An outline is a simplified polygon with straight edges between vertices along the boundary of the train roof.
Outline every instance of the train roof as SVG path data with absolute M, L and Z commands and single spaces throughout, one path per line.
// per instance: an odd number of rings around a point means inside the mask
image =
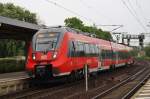
M 96 35 L 94 34 L 89 33 L 87 32 L 83 32 L 77 29 L 72 28 L 63 26 L 53 26 L 51 27 L 46 27 L 44 28 L 39 30 L 39 32 L 44 32 L 48 31 L 46 32 L 51 31 L 57 31 L 62 33 L 69 32 L 76 34 L 80 34 L 91 37 L 95 37 L 96 39 Z
M 101 39 L 97 38 L 96 37 L 96 36 L 91 35 L 91 33 L 82 32 L 82 31 L 68 27 L 60 26 L 52 26 L 54 27 L 50 27 L 44 28 L 39 30 L 38 33 L 53 32 L 51 31 L 58 32 L 62 33 L 69 32 L 69 36 L 73 39 L 77 39 L 75 40 L 80 41 L 88 42 L 88 41 L 92 43 L 95 43 L 102 46 L 103 47 L 107 48 L 105 49 L 109 49 L 111 48 L 110 44 L 111 44 L 113 49 L 120 50 L 130 50 L 133 48 L 126 46 L 128 45 L 120 44 L 116 43 Z M 92 36 L 92 40 L 91 38 Z

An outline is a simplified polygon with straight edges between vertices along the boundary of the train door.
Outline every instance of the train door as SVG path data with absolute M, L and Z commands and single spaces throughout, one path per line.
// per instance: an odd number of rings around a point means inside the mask
M 102 49 L 101 52 L 101 67 L 102 71 L 104 69 L 109 69 L 109 58 L 108 60 L 107 50 Z
M 99 47 L 97 47 L 98 51 L 97 50 L 98 56 L 98 68 L 102 68 L 101 67 L 103 63 L 103 61 L 101 51 Z
M 73 67 L 75 67 L 76 63 L 75 61 L 76 55 L 76 51 L 74 43 L 74 41 L 70 41 L 69 44 L 69 55 L 71 60 L 70 63 L 71 61 L 70 65 Z
M 103 49 L 101 52 L 101 64 L 103 68 L 105 65 L 105 51 Z
M 76 66 L 73 68 L 79 69 L 83 67 L 83 49 L 84 51 L 83 44 L 79 41 L 75 41 L 74 43 L 75 49 L 75 53 L 76 59 L 75 57 L 74 62 Z
M 119 61 L 118 51 L 115 51 L 115 63 L 116 65 L 120 62 Z

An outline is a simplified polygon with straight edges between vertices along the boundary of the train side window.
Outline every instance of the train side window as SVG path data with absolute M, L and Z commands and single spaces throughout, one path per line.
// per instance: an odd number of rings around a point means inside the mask
M 84 48 L 83 43 L 79 42 L 78 41 L 79 51 L 79 56 L 84 56 Z
M 111 49 L 110 51 L 110 59 L 114 58 L 113 57 L 113 53 Z
M 75 55 L 76 57 L 80 56 L 79 53 L 79 48 L 80 50 L 79 45 L 77 41 L 74 42 L 75 50 Z
M 112 54 L 111 50 L 108 50 L 107 54 L 108 52 L 108 58 L 111 59 L 112 58 Z
M 97 50 L 96 49 L 96 45 L 93 46 L 94 50 L 94 56 L 96 56 Z
M 86 43 L 85 46 L 85 52 L 86 56 L 89 56 L 90 53 L 89 44 Z
M 99 47 L 95 45 L 93 45 L 94 56 L 99 56 Z
M 116 60 L 117 58 L 117 51 L 113 51 L 113 60 Z
M 103 49 L 101 53 L 102 59 L 105 59 L 105 54 Z
M 108 50 L 105 50 L 106 59 L 109 59 L 109 55 Z
M 108 51 L 109 50 L 105 50 L 105 58 L 108 59 L 109 58 Z
M 92 44 L 89 44 L 89 56 L 92 57 L 93 56 L 92 53 Z
M 74 43 L 75 42 L 71 41 L 69 43 L 69 51 L 68 56 L 70 57 L 74 57 L 75 53 L 75 48 Z
M 106 60 L 107 58 L 107 50 L 104 50 L 104 56 Z
M 105 58 L 106 59 L 108 59 L 107 50 L 104 50 Z
M 121 52 L 118 53 L 119 59 L 123 58 L 121 56 Z
M 95 46 L 96 45 L 92 44 L 91 45 L 92 56 L 95 56 Z
M 110 50 L 107 50 L 107 58 L 110 59 Z

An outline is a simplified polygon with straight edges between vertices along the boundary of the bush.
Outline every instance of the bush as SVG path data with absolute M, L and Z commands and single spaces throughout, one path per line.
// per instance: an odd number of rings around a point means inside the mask
M 136 60 L 139 61 L 144 61 L 145 60 L 150 61 L 150 57 L 142 56 L 141 57 L 137 57 Z
M 25 65 L 23 64 L 25 64 L 25 60 L 23 59 L 9 58 L 0 58 L 0 73 L 5 73 L 12 72 L 23 71 L 25 69 Z
M 146 56 L 150 57 L 150 46 L 148 46 L 144 48 Z

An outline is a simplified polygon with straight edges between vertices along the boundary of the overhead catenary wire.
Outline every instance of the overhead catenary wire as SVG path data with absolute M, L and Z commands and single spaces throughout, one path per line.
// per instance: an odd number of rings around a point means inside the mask
M 138 15 L 131 3 L 130 0 L 127 0 L 128 3 L 130 7 L 136 16 L 138 16 Z
M 90 22 L 92 22 L 94 24 L 96 23 L 91 19 L 79 14 L 79 13 L 76 12 L 70 9 L 65 7 L 60 4 L 58 4 L 58 3 L 51 0 L 45 0 L 45 1 L 58 7 L 65 10 L 66 11 L 73 14 L 83 18 Z
M 80 0 L 80 3 L 87 8 L 90 9 L 97 14 L 97 12 L 102 13 L 102 11 L 101 11 L 98 9 L 99 10 L 95 9 L 94 8 L 94 7 L 88 4 L 83 0 Z M 107 22 L 108 20 L 112 22 L 113 22 L 111 18 L 107 16 L 106 16 L 103 14 L 100 15 L 103 16 L 106 20 L 107 18 Z M 93 9 L 95 10 L 92 10 Z
M 139 18 L 139 17 L 136 11 L 132 5 L 130 1 L 131 0 L 127 0 L 128 3 L 135 15 Z M 142 16 L 146 23 L 146 18 L 143 16 L 142 11 L 141 14 L 141 18 Z M 139 9 L 140 9 L 141 12 L 141 7 L 140 6 L 139 4 L 138 7 L 140 7 Z M 137 0 L 136 3 L 138 4 Z
M 142 7 L 141 6 L 138 2 L 138 0 L 136 0 L 136 4 L 138 8 L 140 13 L 141 13 L 141 15 L 144 19 L 147 23 L 147 20 L 143 13 Z
M 144 30 L 146 33 L 147 31 L 147 30 L 143 24 L 140 20 L 132 11 L 128 6 L 124 0 L 121 0 L 125 6 L 131 14 L 139 24 Z
M 91 10 L 97 14 L 99 13 L 97 12 L 101 13 L 103 12 L 99 10 L 101 9 L 96 9 L 92 6 L 88 4 L 86 4 L 88 3 L 84 1 L 86 0 L 80 0 L 80 3 L 87 8 Z M 119 26 L 119 28 L 115 28 L 115 29 L 109 31 L 111 32 L 120 28 L 120 26 L 120 25 L 96 25 L 97 26 L 104 27 L 108 26 L 107 27 L 112 27 L 117 26 L 118 27 Z M 113 22 L 111 18 L 107 16 L 106 16 L 103 14 L 100 15 L 103 16 L 106 20 L 107 18 L 107 20 L 110 24 L 110 21 Z M 123 27 L 123 26 L 122 24 L 121 27 Z M 95 10 L 92 10 L 93 9 Z M 112 28 L 109 28 L 110 29 Z M 107 29 L 108 29 L 108 28 L 107 28 Z

